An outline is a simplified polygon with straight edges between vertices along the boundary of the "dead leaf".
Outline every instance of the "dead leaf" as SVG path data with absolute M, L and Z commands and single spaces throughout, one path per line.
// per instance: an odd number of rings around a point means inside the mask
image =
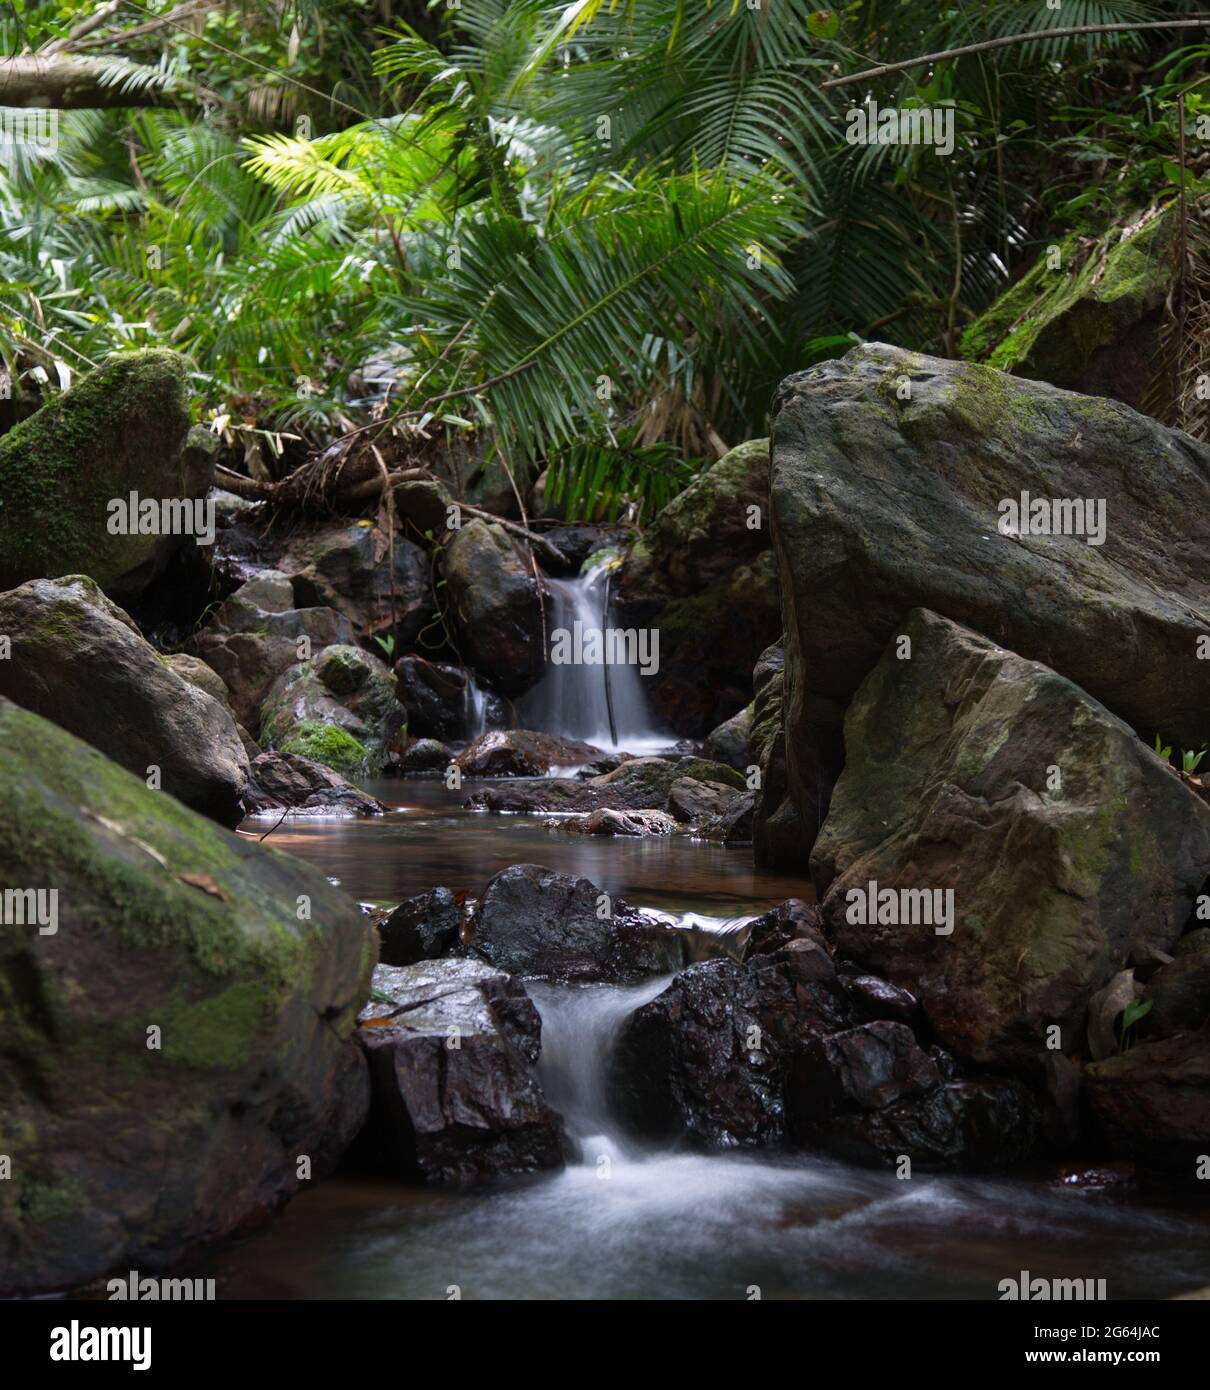
M 176 877 L 181 881 L 225 902 L 228 900 L 226 895 L 212 878 L 204 874 L 177 873 Z

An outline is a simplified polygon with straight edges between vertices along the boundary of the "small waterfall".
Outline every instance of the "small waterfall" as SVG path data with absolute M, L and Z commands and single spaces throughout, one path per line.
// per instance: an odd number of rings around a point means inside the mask
M 578 739 L 604 749 L 646 752 L 666 750 L 675 740 L 657 730 L 649 713 L 642 676 L 635 665 L 580 662 L 550 663 L 543 677 L 518 704 L 522 727 Z M 606 559 L 586 567 L 577 578 L 548 580 L 551 600 L 546 609 L 549 638 L 559 631 L 584 637 L 595 633 L 598 643 L 611 623 L 605 605 L 612 561 Z M 610 705 L 617 738 L 611 730 Z
M 538 1069 L 547 1101 L 564 1116 L 569 1137 L 579 1145 L 581 1163 L 592 1164 L 607 1156 L 611 1161 L 635 1154 L 634 1141 L 623 1135 L 608 1105 L 608 1067 L 615 1040 L 627 1017 L 666 989 L 671 976 L 656 978 L 634 987 L 526 985 L 542 1020 L 542 1048 Z
M 464 712 L 466 738 L 471 741 L 487 730 L 487 695 L 478 685 L 472 673 L 468 671 L 466 683 L 464 687 Z

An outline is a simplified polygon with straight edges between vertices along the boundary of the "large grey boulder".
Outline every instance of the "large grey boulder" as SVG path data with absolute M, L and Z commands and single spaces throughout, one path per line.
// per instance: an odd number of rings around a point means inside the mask
M 786 628 L 786 750 L 790 788 L 810 844 L 843 761 L 841 725 L 848 702 L 912 607 L 928 607 L 1070 677 L 1150 741 L 1157 731 L 1176 746 L 1203 747 L 1210 690 L 1210 449 L 1114 401 L 1078 395 L 995 371 L 870 344 L 783 381 L 772 406 L 771 513 Z M 1002 505 L 1026 493 L 1033 499 L 1105 502 L 1104 544 L 1090 545 L 1084 535 L 1001 534 Z
M 115 1272 L 164 1270 L 271 1213 L 281 1201 L 331 1169 L 364 1120 L 369 1100 L 364 1063 L 354 1040 L 356 1014 L 366 997 L 376 946 L 368 923 L 322 873 L 268 847 L 229 833 L 143 782 L 57 726 L 0 698 L 0 884 L 26 895 L 20 917 L 0 929 L 0 1136 L 12 1170 L 0 1184 L 0 1294 L 35 1294 L 70 1288 Z
M 0 633 L 11 638 L 11 657 L 0 661 L 0 694 L 86 740 L 128 770 L 145 780 L 159 770 L 159 789 L 226 825 L 238 824 L 249 777 L 249 761 L 230 712 L 196 685 L 180 677 L 140 634 L 132 621 L 88 577 L 35 580 L 0 595 Z
M 1127 726 L 1070 681 L 935 613 L 916 609 L 898 626 L 910 642 L 910 659 L 894 641 L 855 696 L 844 725 L 848 758 L 811 860 L 827 924 L 842 952 L 917 996 L 939 1043 L 963 1059 L 1004 1069 L 1039 1072 L 1048 1054 L 1048 1026 L 1059 1025 L 1062 1051 L 1080 1050 L 1089 998 L 1130 961 L 1173 950 L 1210 868 L 1210 809 Z

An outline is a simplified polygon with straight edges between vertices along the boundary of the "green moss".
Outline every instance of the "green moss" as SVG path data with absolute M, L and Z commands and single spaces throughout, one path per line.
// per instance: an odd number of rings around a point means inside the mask
M 370 756 L 366 747 L 351 735 L 334 725 L 312 721 L 303 721 L 296 725 L 280 745 L 281 751 L 298 754 L 329 767 L 347 777 L 365 776 L 370 763 Z
M 177 1005 L 163 1017 L 162 1050 L 166 1060 L 197 1068 L 220 1067 L 236 1068 L 243 1064 L 258 1039 L 273 1029 L 280 1010 L 294 987 L 286 979 L 274 990 L 263 980 L 238 982 L 220 993 L 190 1004 Z
M 186 360 L 178 354 L 162 350 L 115 355 L 0 438 L 0 587 L 11 588 L 30 578 L 73 571 L 88 573 L 104 587 L 150 554 L 158 537 L 110 536 L 108 502 L 133 490 L 161 496 L 165 465 L 179 449 L 189 427 Z
M 370 663 L 365 653 L 358 647 L 341 643 L 327 646 L 317 659 L 315 665 L 316 673 L 324 685 L 337 696 L 351 694 L 365 685 L 370 676 Z

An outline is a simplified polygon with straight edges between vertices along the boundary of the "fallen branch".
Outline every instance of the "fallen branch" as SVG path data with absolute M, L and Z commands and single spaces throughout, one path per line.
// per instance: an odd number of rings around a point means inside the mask
M 180 102 L 199 104 L 203 94 L 187 84 L 167 79 L 156 69 L 130 65 L 130 76 L 141 79 L 140 85 L 132 89 L 128 83 L 115 79 L 114 64 L 58 52 L 49 56 L 30 54 L 0 59 L 0 106 L 49 110 L 106 109 L 171 105 Z
M 1210 27 L 1210 15 L 1200 17 L 1148 22 L 1074 26 L 1041 30 L 993 39 L 937 52 L 902 61 L 876 66 L 848 76 L 832 79 L 821 84 L 821 90 L 828 90 L 946 60 L 1024 43 L 1059 37 L 1078 37 L 1083 35 L 1138 32 L 1142 31 Z

